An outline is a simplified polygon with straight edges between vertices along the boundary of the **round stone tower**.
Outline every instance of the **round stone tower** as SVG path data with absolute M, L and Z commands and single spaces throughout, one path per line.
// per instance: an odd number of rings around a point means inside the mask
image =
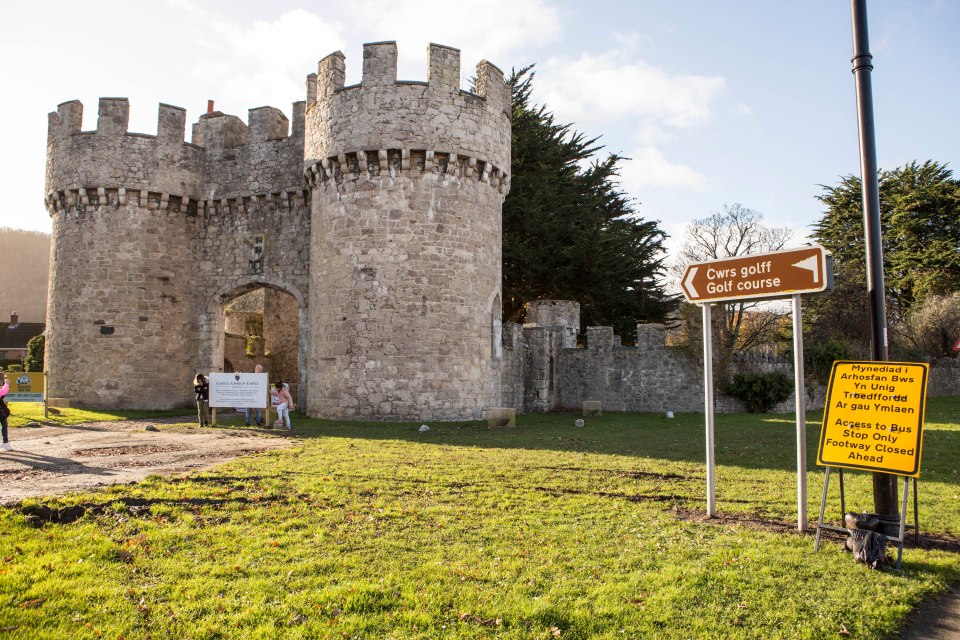
M 184 404 L 184 390 L 197 365 L 197 319 L 193 299 L 197 228 L 196 203 L 202 192 L 203 149 L 184 143 L 185 110 L 161 104 L 157 136 L 127 133 L 129 106 L 125 98 L 102 98 L 99 104 L 98 124 L 95 132 L 81 132 L 82 108 L 80 101 L 63 102 L 49 118 L 46 176 L 46 204 L 53 222 L 47 320 L 45 365 L 49 373 L 47 396 L 70 398 L 74 404 L 107 408 L 142 407 L 161 408 Z
M 482 418 L 489 407 L 500 404 L 495 375 L 501 299 L 501 207 L 509 187 L 511 94 L 501 71 L 486 60 L 477 64 L 475 93 L 460 90 L 460 51 L 430 44 L 427 82 L 397 82 L 395 42 L 383 42 L 364 45 L 362 84 L 344 88 L 345 66 L 343 53 L 336 52 L 320 61 L 317 75 L 308 77 L 304 164 L 312 195 L 309 314 L 309 415 L 325 417 L 373 416 L 384 419 L 445 420 Z

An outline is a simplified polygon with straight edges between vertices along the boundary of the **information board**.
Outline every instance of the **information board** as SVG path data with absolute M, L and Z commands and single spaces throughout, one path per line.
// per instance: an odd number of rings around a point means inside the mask
M 38 372 L 7 372 L 6 374 L 9 385 L 9 390 L 7 394 L 3 399 L 7 402 L 43 402 L 44 398 L 45 377 L 44 373 Z
M 210 407 L 221 408 L 263 408 L 267 407 L 268 389 L 268 373 L 210 373 L 209 378 L 209 401 Z
M 924 414 L 929 365 L 923 363 L 838 361 L 833 364 L 827 395 L 817 460 L 819 466 L 846 467 L 916 477 L 920 475 Z

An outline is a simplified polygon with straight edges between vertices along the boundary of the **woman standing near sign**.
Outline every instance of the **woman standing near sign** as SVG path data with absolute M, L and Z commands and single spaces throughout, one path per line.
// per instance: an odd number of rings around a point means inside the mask
M 198 412 L 198 420 L 201 427 L 209 425 L 209 385 L 205 377 L 202 373 L 197 373 L 194 382 Z
M 290 416 L 289 411 L 294 405 L 291 395 L 286 385 L 281 381 L 277 381 L 275 385 L 275 389 L 271 390 L 271 397 L 272 403 L 278 415 L 278 419 L 275 425 L 278 428 L 282 426 L 286 429 L 291 429 Z
M 4 373 L 3 378 L 3 385 L 0 389 L 0 427 L 2 427 L 2 445 L 0 445 L 0 449 L 7 450 L 12 450 L 12 447 L 8 440 L 8 419 L 9 411 L 4 400 L 9 390 L 9 382 L 7 377 Z

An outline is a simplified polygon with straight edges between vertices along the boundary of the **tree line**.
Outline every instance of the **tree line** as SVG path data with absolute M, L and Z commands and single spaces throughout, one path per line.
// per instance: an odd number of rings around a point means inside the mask
M 665 286 L 670 270 L 663 242 L 667 238 L 658 221 L 645 220 L 619 185 L 619 164 L 627 158 L 607 153 L 597 141 L 558 121 L 545 105 L 536 105 L 532 97 L 533 69 L 513 70 L 513 151 L 511 190 L 503 206 L 503 319 L 522 322 L 525 302 L 538 299 L 567 299 L 581 302 L 582 326 L 609 325 L 629 344 L 637 322 L 666 322 L 681 328 L 690 342 L 697 342 L 699 316 Z M 888 322 L 891 329 L 891 358 L 919 360 L 956 356 L 952 346 L 960 339 L 960 183 L 945 164 L 929 160 L 879 172 Z M 805 298 L 804 335 L 813 359 L 866 358 L 870 351 L 862 201 L 859 176 L 848 175 L 834 185 L 822 185 L 819 200 L 826 209 L 810 231 L 813 240 L 833 252 L 835 288 L 832 294 Z M 782 249 L 791 239 L 789 228 L 768 226 L 760 213 L 736 203 L 691 223 L 672 276 L 677 277 L 687 263 Z M 720 345 L 720 357 L 761 344 L 786 346 L 790 337 L 786 310 L 739 303 L 724 305 L 714 315 L 714 341 Z

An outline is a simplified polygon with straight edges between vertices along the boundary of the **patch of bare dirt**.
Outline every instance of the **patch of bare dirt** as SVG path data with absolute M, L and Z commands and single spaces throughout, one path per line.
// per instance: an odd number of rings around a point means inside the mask
M 153 474 L 169 476 L 202 469 L 239 457 L 291 445 L 294 441 L 281 432 L 277 434 L 252 430 L 225 429 L 171 426 L 185 421 L 181 418 L 164 420 L 138 420 L 90 423 L 67 426 L 24 427 L 10 430 L 12 451 L 0 451 L 0 504 L 15 504 L 28 497 L 57 495 L 115 484 L 133 483 Z M 162 425 L 156 430 L 147 430 L 148 425 Z

